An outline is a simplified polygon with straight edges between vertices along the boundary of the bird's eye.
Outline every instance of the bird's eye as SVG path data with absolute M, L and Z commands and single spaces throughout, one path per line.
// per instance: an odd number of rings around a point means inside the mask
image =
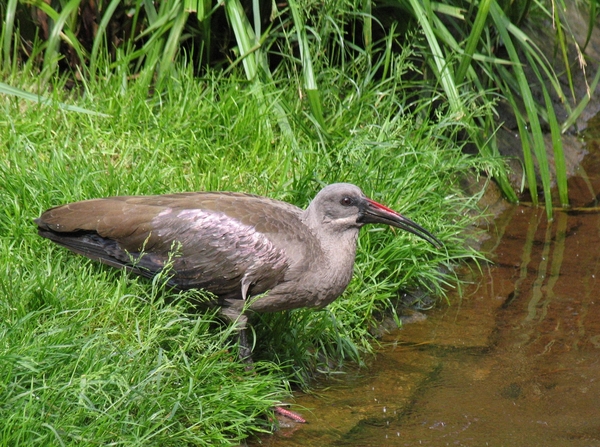
M 346 206 L 350 206 L 354 205 L 354 200 L 350 197 L 343 197 L 340 202 L 341 205 Z

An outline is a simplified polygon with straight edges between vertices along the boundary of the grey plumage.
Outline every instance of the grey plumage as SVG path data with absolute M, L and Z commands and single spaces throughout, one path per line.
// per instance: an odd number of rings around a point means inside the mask
M 77 253 L 118 268 L 126 268 L 144 276 L 152 277 L 161 271 L 173 250 L 179 251 L 173 259 L 170 284 L 179 289 L 198 288 L 208 290 L 218 297 L 215 304 L 221 306 L 224 314 L 233 319 L 238 318 L 248 298 L 268 292 L 251 303 L 250 310 L 268 312 L 304 307 L 322 307 L 333 301 L 344 291 L 352 276 L 359 228 L 368 223 L 385 223 L 414 233 L 436 246 L 441 246 L 441 242 L 417 224 L 395 212 L 367 198 L 357 186 L 341 183 L 324 187 L 305 210 L 284 202 L 249 194 L 222 192 L 185 193 L 156 196 L 113 197 L 72 203 L 47 210 L 36 222 L 39 234 Z

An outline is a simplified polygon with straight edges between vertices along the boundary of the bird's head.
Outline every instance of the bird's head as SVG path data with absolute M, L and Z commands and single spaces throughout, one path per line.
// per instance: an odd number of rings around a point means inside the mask
M 315 228 L 319 231 L 326 231 L 340 234 L 349 230 L 357 230 L 365 224 L 374 223 L 385 224 L 402 229 L 416 235 L 437 247 L 443 247 L 442 242 L 422 227 L 399 213 L 365 196 L 361 189 L 354 185 L 346 183 L 338 183 L 327 186 L 320 191 L 310 204 L 305 213 L 307 224 Z

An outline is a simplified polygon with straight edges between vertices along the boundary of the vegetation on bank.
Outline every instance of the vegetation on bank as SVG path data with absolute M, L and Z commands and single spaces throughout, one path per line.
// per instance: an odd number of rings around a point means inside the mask
M 335 29 L 368 17 L 349 8 L 335 14 L 328 8 L 309 28 L 301 11 L 291 2 L 284 23 L 252 36 L 237 2 L 225 2 L 236 45 L 232 64 L 216 63 L 198 49 L 187 46 L 171 54 L 172 44 L 208 35 L 182 32 L 190 22 L 150 14 L 152 1 L 129 11 L 151 31 L 123 46 L 107 47 L 101 37 L 69 53 L 79 40 L 75 19 L 79 2 L 70 1 L 52 18 L 61 27 L 41 40 L 20 46 L 2 30 L 2 80 L 6 94 L 0 100 L 0 445 L 235 445 L 251 434 L 273 429 L 268 409 L 289 394 L 291 384 L 305 385 L 311 374 L 336 368 L 346 359 L 357 361 L 372 348 L 369 330 L 382 310 L 394 311 L 402 291 L 422 288 L 437 298 L 456 283 L 452 268 L 461 261 L 478 255 L 464 245 L 464 231 L 471 223 L 477 197 L 465 197 L 458 184 L 465 175 L 484 173 L 502 175 L 503 164 L 493 151 L 467 155 L 462 146 L 489 139 L 479 124 L 492 122 L 495 94 L 491 85 L 454 89 L 448 77 L 432 82 L 427 73 L 443 74 L 445 67 L 423 63 L 431 54 L 421 33 L 364 21 L 349 40 Z M 247 191 L 305 206 L 323 185 L 340 181 L 356 183 L 370 196 L 409 216 L 446 242 L 441 251 L 410 235 L 377 226 L 362 230 L 354 279 L 342 297 L 322 311 L 302 310 L 253 317 L 256 369 L 248 372 L 238 360 L 233 329 L 210 312 L 193 307 L 189 295 L 166 290 L 162 282 L 139 279 L 75 255 L 38 237 L 32 222 L 44 209 L 67 202 L 105 196 L 207 190 Z M 8 24 L 11 10 L 18 2 L 9 0 L 2 23 Z M 42 103 L 26 99 L 24 91 L 47 97 Z M 98 18 L 97 37 L 110 24 Z M 105 11 L 118 11 L 120 2 L 112 1 Z M 51 16 L 50 6 L 41 1 L 37 6 Z M 447 97 L 448 91 L 456 91 L 453 107 Z M 248 38 L 261 36 L 258 47 Z M 65 63 L 75 53 L 74 64 Z
M 367 57 L 376 77 L 382 79 L 392 75 L 391 57 L 401 54 L 407 43 L 414 45 L 413 66 L 404 76 L 407 90 L 415 79 L 423 81 L 414 86 L 413 95 L 436 102 L 436 111 L 449 111 L 468 124 L 466 137 L 484 158 L 499 156 L 496 132 L 504 120 L 514 121 L 514 133 L 519 135 L 526 186 L 535 205 L 541 192 L 548 218 L 552 218 L 552 203 L 568 204 L 566 173 L 561 134 L 572 130 L 600 81 L 597 60 L 590 67 L 586 53 L 598 16 L 597 2 L 577 2 L 573 0 L 508 2 L 496 0 L 431 2 L 416 0 L 376 3 L 366 0 L 325 1 L 291 0 L 281 3 L 244 0 L 229 0 L 214 4 L 209 0 L 176 0 L 168 2 L 117 0 L 106 2 L 72 0 L 51 4 L 41 1 L 10 0 L 0 7 L 0 69 L 13 72 L 23 60 L 38 70 L 43 84 L 65 70 L 76 80 L 90 80 L 117 73 L 127 77 L 148 69 L 155 73 L 158 87 L 173 76 L 173 61 L 184 58 L 198 76 L 216 69 L 226 74 L 241 69 L 263 99 L 275 93 L 278 125 L 288 135 L 290 104 L 278 97 L 278 81 L 287 80 L 305 95 L 308 112 L 319 131 L 327 135 L 336 118 L 325 101 L 327 66 L 345 67 L 355 57 Z M 516 201 L 518 192 L 509 183 L 506 168 L 501 165 L 491 174 L 509 200 Z M 467 108 L 473 104 L 479 107 L 502 101 L 510 116 L 498 116 L 495 106 L 475 118 Z M 577 10 L 588 17 L 587 23 L 571 24 L 569 10 Z M 14 85 L 0 84 L 0 92 L 19 94 Z M 552 155 L 545 149 L 544 132 L 552 135 Z M 576 77 L 587 87 L 584 92 L 576 87 Z M 557 188 L 557 198 L 552 195 L 553 179 Z M 525 20 L 534 15 L 534 28 Z M 465 99 L 470 93 L 478 98 Z

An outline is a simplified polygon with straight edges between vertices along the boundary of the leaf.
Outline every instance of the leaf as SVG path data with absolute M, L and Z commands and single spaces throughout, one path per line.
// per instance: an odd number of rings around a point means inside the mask
M 65 110 L 74 112 L 81 113 L 104 117 L 111 117 L 109 115 L 76 106 L 70 105 L 55 101 L 42 95 L 34 94 L 1 82 L 0 83 L 0 93 L 3 94 L 15 96 L 30 101 L 45 105 L 50 105 L 57 106 Z

